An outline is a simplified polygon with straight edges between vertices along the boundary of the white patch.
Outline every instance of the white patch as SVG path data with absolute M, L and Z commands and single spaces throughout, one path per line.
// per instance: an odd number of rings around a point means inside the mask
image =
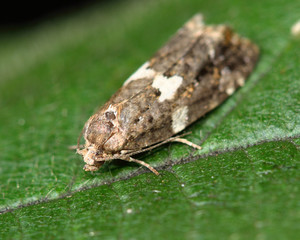
M 160 74 L 154 78 L 154 80 L 151 86 L 160 90 L 161 94 L 159 98 L 159 101 L 162 102 L 166 100 L 169 100 L 173 98 L 178 88 L 179 88 L 183 81 L 183 78 L 179 76 L 176 75 L 168 78 Z
M 149 68 L 149 62 L 146 62 L 135 72 L 125 81 L 123 85 L 127 85 L 129 82 L 140 79 L 147 78 L 152 78 L 154 77 L 156 72 L 153 69 Z
M 300 37 L 300 20 L 299 20 L 292 26 L 291 30 L 291 34 L 296 37 Z
M 223 39 L 224 35 L 223 31 L 224 27 L 222 26 L 216 28 L 209 26 L 208 26 L 205 33 L 215 41 L 218 41 Z
M 226 89 L 226 93 L 229 95 L 231 95 L 235 92 L 235 88 L 234 87 L 230 87 Z
M 214 59 L 215 57 L 215 49 L 211 46 L 209 46 L 209 50 L 208 53 L 211 59 Z
M 245 82 L 245 78 L 241 77 L 240 76 L 237 80 L 238 85 L 240 86 L 244 86 Z
M 172 129 L 174 133 L 177 133 L 184 129 L 187 125 L 188 121 L 188 107 L 186 106 L 184 106 L 177 109 L 177 110 L 173 112 L 172 117 Z
M 104 112 L 114 112 L 115 115 L 117 115 L 117 110 L 115 106 L 111 104 L 110 104 L 106 111 Z

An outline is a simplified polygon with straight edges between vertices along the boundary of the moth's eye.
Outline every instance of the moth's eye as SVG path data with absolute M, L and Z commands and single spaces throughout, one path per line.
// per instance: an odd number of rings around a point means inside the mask
M 110 111 L 108 112 L 106 112 L 105 115 L 108 121 L 109 120 L 114 120 L 116 117 L 114 112 Z

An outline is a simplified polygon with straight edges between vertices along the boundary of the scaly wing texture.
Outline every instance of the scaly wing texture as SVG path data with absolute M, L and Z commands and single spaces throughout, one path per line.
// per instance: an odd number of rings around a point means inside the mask
M 140 149 L 161 141 L 177 133 L 206 113 L 220 104 L 240 86 L 242 86 L 254 67 L 258 58 L 258 48 L 248 40 L 241 38 L 227 27 L 222 25 L 218 26 L 206 26 L 202 24 L 201 15 L 196 15 L 181 28 L 156 54 L 130 77 L 121 88 L 100 111 L 106 110 L 110 104 L 114 104 L 119 107 L 119 121 L 124 134 L 128 140 L 124 149 Z

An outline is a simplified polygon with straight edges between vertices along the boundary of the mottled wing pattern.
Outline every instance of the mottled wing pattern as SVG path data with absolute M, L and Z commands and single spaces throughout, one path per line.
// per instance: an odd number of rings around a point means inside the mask
M 134 161 L 148 168 L 157 175 L 159 173 L 149 165 L 130 156 L 153 147 L 157 144 L 165 143 L 174 135 L 180 132 L 190 124 L 220 104 L 233 93 L 238 87 L 242 86 L 254 67 L 258 58 L 259 51 L 256 45 L 232 32 L 230 28 L 224 25 L 214 26 L 205 26 L 202 21 L 202 17 L 199 13 L 189 21 L 147 62 L 126 80 L 124 84 L 98 112 L 93 115 L 86 123 L 82 134 L 86 140 L 84 149 L 78 149 L 78 153 L 82 155 L 86 163 L 85 170 L 90 171 L 95 171 L 107 160 L 119 158 L 128 161 Z M 190 142 L 189 146 L 200 147 Z
M 197 14 L 181 28 L 177 32 L 168 42 L 168 44 L 164 45 L 160 50 L 155 53 L 151 60 L 146 62 L 135 72 L 125 81 L 123 87 L 118 90 L 111 98 L 109 101 L 110 104 L 113 104 L 121 102 L 124 100 L 128 99 L 141 91 L 148 86 L 152 84 L 154 78 L 159 74 L 163 74 L 167 72 L 172 66 L 178 62 L 178 60 L 188 52 L 193 44 L 196 42 L 198 37 L 197 34 L 201 32 L 205 25 L 203 23 L 201 14 Z
M 203 25 L 201 17 L 197 14 L 193 19 L 184 25 L 170 40 L 165 46 L 160 49 L 157 53 L 126 81 L 124 85 L 112 98 L 110 103 L 120 104 L 120 123 L 128 139 L 125 149 L 140 149 L 161 141 L 179 132 L 200 117 L 217 106 L 235 91 L 238 87 L 243 85 L 246 78 L 252 70 L 258 56 L 258 49 L 255 45 L 233 33 L 228 26 L 207 26 Z

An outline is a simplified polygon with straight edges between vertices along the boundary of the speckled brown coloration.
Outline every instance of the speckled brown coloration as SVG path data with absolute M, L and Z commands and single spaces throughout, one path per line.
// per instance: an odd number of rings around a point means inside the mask
M 197 148 L 201 148 L 185 140 L 172 136 L 220 104 L 233 93 L 239 87 L 243 85 L 246 79 L 253 69 L 257 61 L 259 53 L 258 47 L 246 39 L 240 37 L 228 27 L 223 25 L 215 26 L 205 26 L 202 21 L 202 16 L 198 14 L 185 24 L 154 56 L 132 75 L 101 109 L 88 120 L 83 131 L 83 135 L 86 142 L 84 148 L 76 151 L 84 157 L 86 171 L 95 171 L 106 161 L 113 159 L 120 159 L 141 164 L 147 167 L 156 174 L 158 174 L 156 170 L 144 162 L 132 158 L 131 156 L 153 148 L 166 142 L 175 141 L 186 143 Z

